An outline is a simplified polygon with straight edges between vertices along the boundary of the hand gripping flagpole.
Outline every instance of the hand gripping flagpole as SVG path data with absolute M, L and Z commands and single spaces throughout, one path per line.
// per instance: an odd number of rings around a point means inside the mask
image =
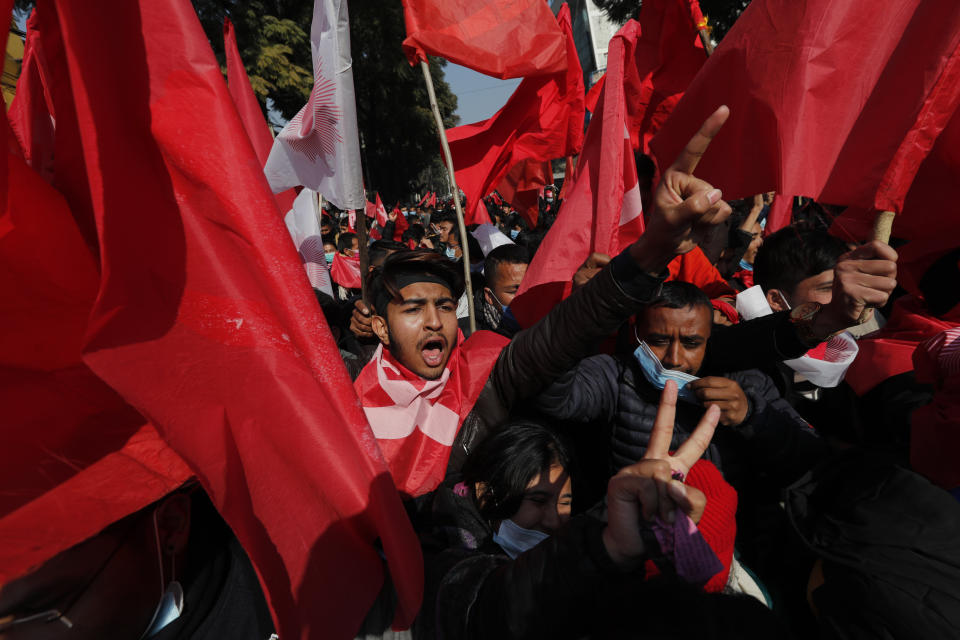
M 467 234 L 462 207 L 459 195 L 459 189 L 456 182 L 454 168 L 451 154 L 435 94 L 431 73 L 427 62 L 421 60 L 421 66 L 424 75 L 430 103 L 432 109 L 442 148 L 456 211 L 460 238 L 460 242 L 469 315 L 469 325 L 472 334 L 476 329 L 476 324 L 470 266 L 469 244 L 467 240 Z

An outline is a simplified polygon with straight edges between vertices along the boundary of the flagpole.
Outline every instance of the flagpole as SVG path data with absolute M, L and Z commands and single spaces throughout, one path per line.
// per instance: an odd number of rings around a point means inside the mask
M 890 236 L 892 231 L 892 225 L 896 214 L 892 211 L 882 211 L 877 213 L 874 223 L 874 230 L 873 239 L 885 243 L 889 243 Z
M 453 165 L 452 157 L 438 105 L 428 63 L 421 60 L 421 67 L 424 75 L 431 108 L 433 112 L 442 148 L 456 211 L 462 255 L 462 260 L 468 305 L 469 317 L 469 325 L 472 334 L 476 329 L 475 313 L 470 266 L 469 246 L 465 222 Z
M 359 259 L 361 278 L 361 297 L 365 304 L 368 304 L 367 293 L 367 276 L 369 268 L 369 263 L 367 241 L 366 213 L 365 208 L 357 211 L 356 218 L 356 226 L 359 251 Z

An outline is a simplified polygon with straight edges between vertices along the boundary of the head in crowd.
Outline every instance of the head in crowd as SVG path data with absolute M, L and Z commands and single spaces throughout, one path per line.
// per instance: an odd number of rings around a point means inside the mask
M 329 236 L 323 236 L 323 246 L 326 262 L 329 266 L 331 264 L 338 249 L 337 243 L 334 237 L 331 235 Z
M 653 159 L 649 156 L 638 151 L 635 154 L 635 160 L 638 177 L 638 188 L 640 192 L 642 206 L 642 210 L 647 214 L 652 211 L 653 203 L 654 181 L 656 173 L 656 167 Z
M 926 271 L 919 281 L 919 288 L 923 295 L 926 306 L 933 315 L 938 316 L 944 315 L 960 303 L 960 247 L 953 249 L 936 260 Z
M 754 280 L 762 289 L 773 311 L 782 311 L 809 302 L 827 304 L 831 301 L 834 268 L 839 257 L 848 251 L 843 241 L 821 230 L 805 230 L 790 225 L 766 237 L 754 260 Z
M 645 341 L 666 369 L 677 370 L 694 376 L 698 373 L 706 353 L 706 345 L 711 333 L 713 308 L 707 295 L 696 286 L 682 281 L 672 281 L 664 283 L 660 296 L 643 308 L 637 316 L 636 330 L 638 339 Z
M 351 257 L 358 255 L 359 249 L 359 241 L 357 235 L 353 233 L 346 232 L 340 234 L 337 244 L 338 251 L 344 256 Z
M 457 226 L 455 217 L 445 212 L 443 213 L 435 214 L 431 218 L 431 224 L 435 224 L 437 228 L 440 242 L 446 244 L 450 244 L 455 246 L 459 246 L 459 239 L 455 236 L 451 237 L 454 230 Z
M 413 240 L 413 247 L 415 248 L 419 246 L 425 234 L 424 228 L 421 224 L 415 223 L 402 233 L 402 240 L 405 244 Z
M 507 216 L 505 224 L 505 232 L 508 233 L 512 240 L 516 241 L 520 234 L 527 229 L 526 223 L 521 215 L 515 212 L 512 212 Z
M 749 231 L 751 233 L 752 237 L 751 241 L 744 253 L 743 260 L 750 264 L 754 263 L 758 252 L 763 243 L 763 228 L 759 223 L 755 223 Z
M 572 501 L 571 456 L 565 444 L 555 432 L 535 423 L 522 421 L 511 423 L 481 442 L 468 458 L 463 467 L 463 476 L 466 486 L 472 487 L 479 512 L 494 530 L 500 529 L 500 536 L 504 537 L 503 522 L 508 520 L 518 527 L 551 535 L 570 518 Z
M 222 558 L 228 547 L 229 531 L 204 493 L 187 488 L 173 493 L 153 504 L 109 526 L 95 536 L 56 555 L 31 573 L 0 587 L 0 637 L 14 639 L 66 637 L 88 639 L 148 637 L 159 630 L 165 616 L 158 616 L 163 593 L 186 592 L 182 617 L 192 616 L 196 624 L 215 611 L 198 611 L 201 601 L 190 593 L 207 582 L 223 580 L 225 576 L 210 568 L 213 559 Z M 269 625 L 269 616 L 264 605 L 262 615 L 264 624 Z
M 324 237 L 330 236 L 334 234 L 334 225 L 333 220 L 328 214 L 324 213 L 321 217 L 320 225 L 321 235 Z
M 440 377 L 457 343 L 458 330 L 456 310 L 458 301 L 464 290 L 463 275 L 457 265 L 438 254 L 426 249 L 393 253 L 387 257 L 381 269 L 373 272 L 369 280 L 368 289 L 375 311 L 371 324 L 374 332 L 380 341 L 401 364 L 415 374 L 430 380 Z
M 486 281 L 484 292 L 488 302 L 504 308 L 510 305 L 518 290 L 530 261 L 529 254 L 525 248 L 515 244 L 504 244 L 490 251 L 484 261 L 484 274 Z
M 388 256 L 394 252 L 407 250 L 407 247 L 402 243 L 389 240 L 377 240 L 371 244 L 368 250 L 369 270 L 381 267 Z
M 340 233 L 344 233 L 349 232 L 350 225 L 349 224 L 349 217 L 342 217 L 339 223 L 339 227 Z

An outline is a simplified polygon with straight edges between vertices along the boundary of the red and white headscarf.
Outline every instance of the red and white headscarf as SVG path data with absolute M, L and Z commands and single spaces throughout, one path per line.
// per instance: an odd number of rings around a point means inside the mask
M 508 339 L 490 331 L 477 331 L 466 341 L 461 333 L 440 379 L 426 380 L 404 367 L 381 345 L 355 381 L 354 385 L 379 446 L 385 457 L 398 490 L 411 498 L 431 492 L 443 481 L 452 446 L 463 421 L 472 409 Z

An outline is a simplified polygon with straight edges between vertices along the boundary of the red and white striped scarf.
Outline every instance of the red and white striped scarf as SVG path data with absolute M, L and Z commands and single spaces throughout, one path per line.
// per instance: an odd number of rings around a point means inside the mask
M 387 461 L 396 486 L 405 495 L 415 497 L 432 491 L 443 481 L 452 446 L 463 421 L 473 408 L 503 347 L 510 341 L 491 331 L 477 331 L 466 341 L 461 333 L 440 379 L 427 380 L 410 371 L 401 364 L 381 345 L 355 381 L 354 385 L 378 443 Z

